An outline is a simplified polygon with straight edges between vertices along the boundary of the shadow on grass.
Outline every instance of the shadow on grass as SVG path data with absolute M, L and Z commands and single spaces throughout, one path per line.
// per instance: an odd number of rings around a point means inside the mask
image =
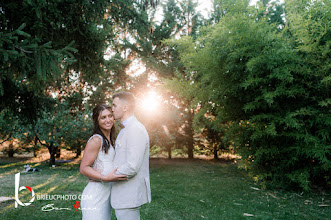
M 245 172 L 238 170 L 235 162 L 195 159 L 191 160 L 175 158 L 170 160 L 150 158 L 150 166 L 152 197 L 152 203 L 142 206 L 141 213 L 141 219 L 151 220 L 168 219 L 244 219 L 251 215 L 256 219 L 327 219 L 331 214 L 330 208 L 325 205 L 330 204 L 330 193 L 319 194 L 313 193 L 300 194 L 293 192 L 288 192 L 264 189 L 250 179 Z M 52 168 L 45 162 L 29 164 L 43 170 L 38 173 L 21 175 L 20 186 L 26 185 L 31 187 L 37 194 L 80 195 L 87 183 L 87 179 L 79 174 L 79 164 L 66 163 L 60 164 Z M 75 201 L 71 200 L 66 201 L 62 200 L 50 201 L 40 200 L 33 202 L 33 206 L 14 208 L 14 202 L 12 201 L 0 204 L 0 211 L 1 219 L 81 219 L 81 212 L 72 209 Z M 0 196 L 14 196 L 14 174 L 23 163 L 17 163 L 12 166 L 1 165 L 6 174 L 2 174 L 0 181 L 1 186 L 0 191 Z M 70 208 L 70 210 L 43 212 L 41 208 L 50 203 L 57 207 L 63 207 Z M 21 201 L 27 201 L 32 197 L 26 189 L 19 193 Z

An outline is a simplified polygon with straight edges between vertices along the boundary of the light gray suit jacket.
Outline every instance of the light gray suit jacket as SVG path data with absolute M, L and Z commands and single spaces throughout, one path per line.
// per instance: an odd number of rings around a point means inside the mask
M 149 136 L 144 126 L 133 116 L 128 119 L 127 124 L 120 133 L 116 141 L 114 164 L 118 169 L 116 173 L 128 175 L 129 179 L 126 181 L 112 182 L 111 198 L 111 204 L 112 208 L 117 209 L 135 208 L 151 201 L 151 195 L 149 171 Z

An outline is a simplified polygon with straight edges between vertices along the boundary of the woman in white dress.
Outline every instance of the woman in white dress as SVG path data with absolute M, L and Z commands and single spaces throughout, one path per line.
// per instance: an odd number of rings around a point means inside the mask
M 93 117 L 94 129 L 93 134 L 89 140 L 88 140 L 80 166 L 80 173 L 89 178 L 89 182 L 83 191 L 81 199 L 82 219 L 87 220 L 97 219 L 100 220 L 111 220 L 111 215 L 110 195 L 111 191 L 111 182 L 125 180 L 127 179 L 125 175 L 116 175 L 115 172 L 117 168 L 114 169 L 113 160 L 115 153 L 114 147 L 115 145 L 115 133 L 114 120 L 110 106 L 103 104 L 93 108 Z

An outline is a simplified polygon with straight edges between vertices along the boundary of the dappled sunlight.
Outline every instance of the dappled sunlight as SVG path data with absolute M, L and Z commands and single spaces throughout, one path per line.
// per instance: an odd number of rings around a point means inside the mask
M 170 133 L 168 127 L 166 125 L 162 125 L 162 127 L 165 133 L 168 137 L 170 137 Z
M 0 168 L 5 169 L 3 168 L 8 168 L 16 166 L 21 166 L 17 168 L 10 171 L 1 173 L 0 178 L 4 177 L 5 176 L 20 172 L 21 172 L 25 170 L 24 168 L 24 164 L 28 164 L 27 163 L 21 162 L 15 162 L 17 163 L 12 163 L 4 165 L 1 165 Z M 30 167 L 33 168 L 37 167 L 37 166 L 41 165 L 41 163 L 38 163 L 31 165 L 30 163 Z
M 21 186 L 25 185 L 29 186 L 35 191 L 36 195 L 57 194 L 63 194 L 63 189 L 65 192 L 69 185 L 73 184 L 79 178 L 80 174 L 79 172 L 72 174 L 68 176 L 63 176 L 59 173 L 51 174 L 47 173 L 46 169 L 47 171 L 55 170 L 51 168 L 49 170 L 46 168 L 44 173 L 43 171 L 36 173 L 21 173 L 21 177 L 20 184 Z M 7 187 L 12 185 L 13 188 L 8 196 L 14 197 L 14 178 L 12 174 L 16 172 L 16 170 L 12 170 L 5 176 L 8 181 L 1 181 L 2 185 Z M 13 209 L 15 204 L 13 200 L 11 201 L 4 202 L 0 204 L 1 209 L 0 213 L 4 213 Z M 27 200 L 31 193 L 27 190 L 22 190 L 20 193 L 20 200 L 24 201 Z M 62 172 L 62 169 L 57 171 Z M 39 163 L 34 166 L 40 165 Z
M 77 174 L 71 176 L 67 178 L 63 178 L 60 182 L 59 179 L 60 179 L 56 173 L 56 175 L 52 175 L 51 179 L 48 179 L 46 183 L 37 185 L 36 188 L 41 188 L 56 181 L 57 179 L 58 183 L 58 184 L 49 188 L 50 189 L 42 190 L 43 195 L 44 194 L 48 194 L 60 189 L 64 189 L 78 178 L 80 174 L 78 171 Z
M 58 178 L 55 178 L 59 175 L 58 174 L 54 174 L 56 175 L 53 175 L 44 182 L 38 185 L 33 186 L 34 191 L 35 189 L 39 189 L 46 186 L 47 185 L 53 182 Z M 47 193 L 53 191 L 55 189 L 57 189 L 53 187 L 52 186 L 51 191 L 47 190 L 49 191 L 46 191 Z M 43 180 L 45 178 L 44 176 Z
M 21 165 L 25 162 L 18 161 L 20 162 L 16 162 L 3 165 L 0 165 L 0 168 L 7 168 L 16 166 Z
M 1 172 L 0 178 L 2 178 L 15 173 L 21 172 L 24 170 L 17 168 L 15 169 L 13 169 L 13 170 L 2 173 Z M 23 165 L 22 166 L 23 168 Z
M 76 180 L 77 180 L 77 179 L 80 175 L 80 174 L 78 171 L 76 174 L 69 177 L 68 182 L 72 183 L 73 182 Z
M 36 165 L 31 166 L 29 167 L 33 168 L 37 166 L 41 165 L 40 161 L 39 163 L 34 164 Z
M 329 169 L 329 124 L 324 123 L 330 116 L 328 46 L 330 42 L 328 30 L 330 1 L 295 1 L 285 5 L 284 0 L 184 1 L 166 1 L 157 7 L 158 1 L 138 1 L 134 8 L 129 1 L 105 1 L 101 4 L 71 4 L 73 11 L 79 11 L 83 17 L 89 18 L 89 22 L 81 22 L 80 34 L 83 38 L 77 37 L 75 28 L 60 23 L 66 19 L 78 23 L 81 18 L 73 13 L 61 14 L 63 5 L 60 0 L 48 10 L 41 10 L 39 14 L 29 12 L 38 7 L 51 6 L 37 2 L 25 5 L 27 10 L 16 10 L 21 5 L 15 1 L 6 1 L 0 9 L 4 24 L 4 60 L 0 61 L 5 77 L 0 89 L 4 99 L 3 107 L 0 111 L 0 184 L 5 185 L 0 194 L 14 194 L 15 173 L 21 173 L 22 183 L 43 193 L 74 192 L 78 184 L 81 189 L 88 179 L 79 173 L 79 166 L 89 137 L 97 125 L 95 107 L 102 103 L 111 104 L 113 96 L 119 92 L 129 92 L 134 96 L 136 105 L 120 95 L 121 101 L 118 119 L 124 119 L 132 113 L 145 128 L 149 138 L 149 158 L 168 158 L 177 163 L 181 158 L 207 161 L 215 164 L 229 162 L 237 167 L 256 174 L 252 179 L 267 185 L 308 191 L 317 187 L 328 188 L 330 184 Z M 118 132 L 114 130 L 120 125 L 118 120 L 110 134 L 112 146 Z M 40 22 L 40 16 L 44 18 L 42 24 L 45 28 L 32 28 L 28 25 Z M 40 171 L 35 173 L 23 167 L 26 163 Z M 56 25 L 52 22 L 52 18 L 59 18 Z M 37 40 L 42 39 L 41 44 L 36 45 Z M 31 22 L 23 21 L 28 16 Z M 67 45 L 62 48 L 55 48 L 59 45 Z M 297 46 L 288 42 L 299 42 Z M 11 65 L 16 63 L 25 65 Z

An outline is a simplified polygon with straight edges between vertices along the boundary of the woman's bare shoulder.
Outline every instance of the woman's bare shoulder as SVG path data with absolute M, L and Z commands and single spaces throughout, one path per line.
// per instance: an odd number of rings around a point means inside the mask
M 102 137 L 99 135 L 93 135 L 89 140 L 87 144 L 87 147 L 89 147 L 89 146 L 93 148 L 100 148 L 102 140 Z

